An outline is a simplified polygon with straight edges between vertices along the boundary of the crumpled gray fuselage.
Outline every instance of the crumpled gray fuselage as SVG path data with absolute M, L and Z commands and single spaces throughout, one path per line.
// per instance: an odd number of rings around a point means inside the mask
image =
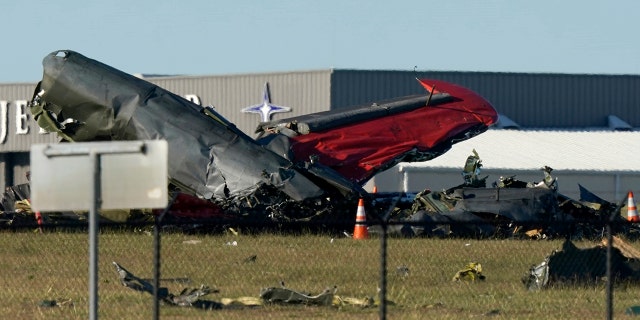
M 75 141 L 114 140 L 138 140 L 165 139 L 169 144 L 168 167 L 170 180 L 186 190 L 206 199 L 248 196 L 262 184 L 271 184 L 297 201 L 321 195 L 322 190 L 294 168 L 291 162 L 258 144 L 214 111 L 208 110 L 214 117 L 206 115 L 202 107 L 155 85 L 72 51 L 55 51 L 43 59 L 44 75 L 32 101 L 45 109 L 50 118 L 54 119 L 63 136 Z

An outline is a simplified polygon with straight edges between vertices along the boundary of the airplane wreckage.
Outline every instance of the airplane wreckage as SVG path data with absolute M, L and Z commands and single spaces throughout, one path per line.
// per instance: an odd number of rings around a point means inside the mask
M 464 170 L 464 184 L 441 192 L 424 191 L 415 195 L 369 194 L 362 186 L 376 174 L 402 162 L 428 161 L 445 153 L 456 143 L 481 134 L 497 121 L 497 112 L 488 101 L 466 88 L 440 80 L 417 79 L 427 93 L 260 123 L 256 130 L 256 139 L 249 137 L 210 106 L 203 107 L 155 85 L 73 51 L 61 50 L 47 55 L 43 61 L 43 79 L 37 84 L 29 108 L 40 127 L 61 137 L 62 142 L 165 139 L 169 145 L 168 166 L 169 188 L 174 196 L 166 212 L 170 221 L 252 221 L 254 225 L 295 223 L 306 221 L 341 222 L 354 220 L 354 209 L 360 197 L 366 199 L 368 215 L 371 221 L 391 221 L 399 224 L 389 231 L 408 236 L 442 234 L 485 236 L 523 231 L 560 232 L 552 227 L 542 231 L 537 225 L 525 230 L 519 222 L 542 221 L 565 221 L 570 218 L 602 220 L 616 206 L 593 196 L 597 201 L 587 203 L 566 198 L 556 191 L 550 168 L 544 169 L 545 179 L 539 184 L 529 184 L 510 178 L 502 179 L 492 188 L 487 188 L 485 180 L 477 177 L 482 163 L 477 155 L 470 156 Z M 29 212 L 29 184 L 9 188 L 2 199 L 4 224 L 18 224 L 20 212 Z M 45 222 L 78 220 L 74 213 L 41 213 Z M 127 215 L 126 222 L 136 218 L 149 218 L 149 213 Z

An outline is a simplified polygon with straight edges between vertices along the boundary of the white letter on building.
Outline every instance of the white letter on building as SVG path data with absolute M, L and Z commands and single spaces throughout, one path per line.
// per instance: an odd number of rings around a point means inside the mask
M 29 130 L 28 121 L 28 115 L 26 112 L 27 100 L 18 100 L 14 103 L 16 103 L 16 134 L 28 134 Z
M 6 101 L 0 101 L 0 143 L 4 143 L 6 141 L 7 133 L 7 126 L 8 110 L 7 105 L 8 107 L 8 102 Z

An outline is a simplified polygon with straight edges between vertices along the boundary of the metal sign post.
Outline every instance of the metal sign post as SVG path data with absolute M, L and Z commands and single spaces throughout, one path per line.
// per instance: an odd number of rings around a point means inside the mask
M 93 186 L 91 194 L 91 201 L 92 205 L 89 212 L 89 292 L 90 298 L 89 311 L 91 320 L 95 320 L 99 317 L 97 316 L 98 306 L 98 229 L 99 217 L 97 212 L 101 205 L 100 191 L 101 183 L 100 158 L 100 154 L 92 150 L 89 154 L 90 161 L 94 170 L 92 177 L 93 177 Z
M 79 210 L 89 210 L 89 284 L 90 304 L 89 309 L 90 319 L 96 320 L 98 309 L 98 237 L 99 209 L 164 208 L 167 203 L 167 141 L 155 140 L 150 141 L 72 143 L 31 146 L 31 174 L 32 204 L 34 211 Z M 67 192 L 69 188 L 78 192 Z M 74 184 L 77 188 L 68 187 Z M 134 186 L 129 188 L 122 186 Z

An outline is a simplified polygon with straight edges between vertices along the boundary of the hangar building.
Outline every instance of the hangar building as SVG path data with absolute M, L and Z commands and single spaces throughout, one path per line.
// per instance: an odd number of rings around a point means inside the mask
M 394 97 L 423 93 L 423 88 L 416 82 L 415 77 L 450 81 L 474 90 L 491 102 L 501 115 L 499 123 L 484 134 L 453 146 L 445 155 L 424 163 L 403 163 L 376 176 L 366 186 L 369 190 L 375 184 L 381 192 L 402 191 L 417 192 L 427 188 L 435 190 L 460 184 L 462 179 L 460 174 L 467 156 L 475 149 L 483 160 L 483 174 L 489 175 L 488 182 L 495 181 L 499 176 L 516 175 L 519 180 L 541 180 L 540 167 L 547 165 L 555 169 L 553 173 L 560 180 L 560 192 L 572 197 L 578 197 L 578 183 L 607 200 L 613 201 L 625 196 L 628 190 L 640 190 L 640 160 L 637 155 L 640 148 L 640 75 L 547 74 L 519 73 L 371 70 L 326 69 L 320 70 L 248 74 L 192 76 L 169 76 L 137 75 L 148 81 L 202 105 L 210 105 L 250 136 L 254 136 L 254 131 L 261 119 L 257 114 L 241 112 L 245 107 L 261 104 L 265 83 L 269 84 L 272 103 L 290 108 L 290 112 L 271 114 L 272 120 L 355 105 L 366 104 Z M 0 185 L 8 186 L 26 182 L 25 174 L 29 169 L 29 151 L 32 144 L 58 142 L 56 135 L 40 131 L 26 106 L 37 83 L 0 83 L 0 173 Z

